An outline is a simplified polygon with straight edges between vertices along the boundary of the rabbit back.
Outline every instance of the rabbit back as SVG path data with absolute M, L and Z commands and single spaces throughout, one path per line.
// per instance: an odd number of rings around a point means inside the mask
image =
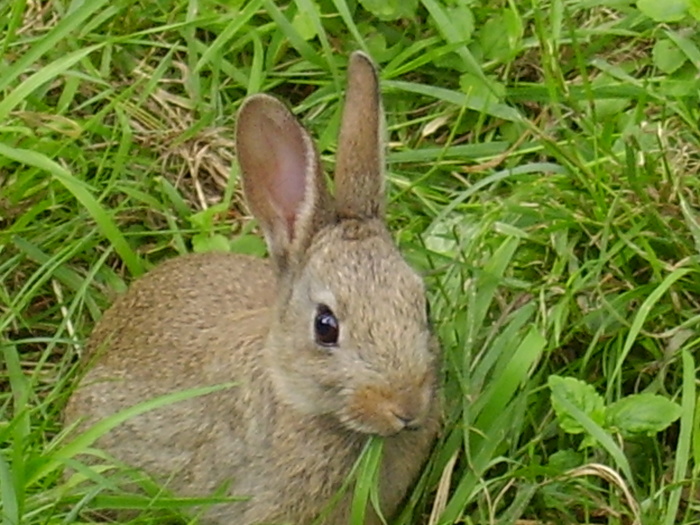
M 123 409 L 163 395 L 192 388 L 236 382 L 234 387 L 164 406 L 130 419 L 102 437 L 97 445 L 124 463 L 140 468 L 157 477 L 169 476 L 172 490 L 203 495 L 215 489 L 217 483 L 230 477 L 234 464 L 223 465 L 213 458 L 243 459 L 247 428 L 231 422 L 250 421 L 246 401 L 249 381 L 254 381 L 261 367 L 258 362 L 268 322 L 270 304 L 274 301 L 275 277 L 265 261 L 247 256 L 219 253 L 185 255 L 164 263 L 134 283 L 126 294 L 118 298 L 97 325 L 85 348 L 86 373 L 63 413 L 67 423 L 76 423 L 82 429 Z M 222 475 L 213 475 L 221 467 Z

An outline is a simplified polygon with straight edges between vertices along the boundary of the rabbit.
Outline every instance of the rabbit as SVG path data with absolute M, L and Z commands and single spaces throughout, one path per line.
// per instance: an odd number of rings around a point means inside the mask
M 430 453 L 440 427 L 438 372 L 441 352 L 427 320 L 425 283 L 402 258 L 384 222 L 383 114 L 375 65 L 363 52 L 354 52 L 349 59 L 347 91 L 339 137 L 333 197 L 328 189 L 319 156 L 309 134 L 280 100 L 261 93 L 245 99 L 237 115 L 236 144 L 245 200 L 264 233 L 270 256 L 268 260 L 230 253 L 189 254 L 169 260 L 137 280 L 106 312 L 89 338 L 83 358 L 86 370 L 63 413 L 66 423 L 80 429 L 139 402 L 190 388 L 233 382 L 235 386 L 152 410 L 126 421 L 101 437 L 96 446 L 121 461 L 144 471 L 178 495 L 208 496 L 225 486 L 228 494 L 247 498 L 206 507 L 201 518 L 203 523 L 237 525 L 274 524 L 308 525 L 316 520 L 327 525 L 348 525 L 351 494 L 335 499 L 371 435 L 384 437 L 378 487 L 381 513 L 388 517 L 394 516 Z M 380 518 L 370 507 L 365 523 L 380 524 Z

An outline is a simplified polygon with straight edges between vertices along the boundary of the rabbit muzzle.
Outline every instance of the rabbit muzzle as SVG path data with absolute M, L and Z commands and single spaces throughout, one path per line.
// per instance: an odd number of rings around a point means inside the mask
M 407 430 L 417 430 L 422 427 L 429 413 L 433 398 L 433 387 L 424 381 L 419 384 L 398 389 L 387 387 L 383 385 L 367 385 L 357 388 L 350 396 L 348 405 L 341 418 L 348 427 L 360 432 L 385 436 L 391 436 Z

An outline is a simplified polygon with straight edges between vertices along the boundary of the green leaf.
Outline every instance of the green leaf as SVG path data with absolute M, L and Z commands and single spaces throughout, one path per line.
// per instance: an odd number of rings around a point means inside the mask
M 657 41 L 653 47 L 652 54 L 654 63 L 657 68 L 665 73 L 670 74 L 677 70 L 686 62 L 687 58 L 681 49 L 672 41 L 668 39 L 664 39 Z
M 314 38 L 317 33 L 315 28 L 313 18 L 306 12 L 300 11 L 293 17 L 292 25 L 304 40 L 308 41 Z
M 637 7 L 642 13 L 657 22 L 676 22 L 682 20 L 688 12 L 688 0 L 637 0 Z
M 193 227 L 197 228 L 203 233 L 208 233 L 212 231 L 215 223 L 219 215 L 225 213 L 227 209 L 226 203 L 219 203 L 193 214 L 188 218 Z
M 466 20 L 464 16 L 460 16 L 453 18 L 455 14 L 445 8 L 444 3 L 436 0 L 422 0 L 422 3 L 428 11 L 434 22 L 435 26 L 449 43 L 455 46 L 455 53 L 461 58 L 462 64 L 460 71 L 468 71 L 478 76 L 484 76 L 481 64 L 473 55 L 466 43 L 471 39 L 473 29 L 468 22 L 463 26 Z
M 571 449 L 562 449 L 564 450 L 559 450 L 551 455 L 547 464 L 550 468 L 555 469 L 558 473 L 563 473 L 568 470 L 575 468 L 583 464 L 583 456 L 582 454 Z
M 688 11 L 691 16 L 697 20 L 700 20 L 700 0 L 688 0 Z
M 415 16 L 418 3 L 418 0 L 360 0 L 360 4 L 368 11 L 375 15 L 381 20 L 389 21 L 404 18 L 411 18 Z
M 475 28 L 475 22 L 472 10 L 467 6 L 460 3 L 459 5 L 452 7 L 448 7 L 446 10 L 450 18 L 459 29 L 461 33 L 462 40 L 466 43 L 470 41 Z
M 466 73 L 460 76 L 460 87 L 467 97 L 469 105 L 476 107 L 482 106 L 482 111 L 488 113 L 492 108 L 500 103 L 505 94 L 505 87 L 500 83 L 489 78 L 485 80 L 478 76 L 468 73 Z
M 483 53 L 486 58 L 505 62 L 511 59 L 517 51 L 518 46 L 523 33 L 522 21 L 512 10 L 505 10 L 496 16 L 490 18 L 484 23 L 479 32 L 479 41 L 482 47 Z
M 267 248 L 264 240 L 257 235 L 251 234 L 242 234 L 235 238 L 229 242 L 229 251 L 236 253 L 251 255 L 259 257 L 263 257 L 267 252 Z
M 636 433 L 655 434 L 665 429 L 680 417 L 681 409 L 677 404 L 659 395 L 643 393 L 624 397 L 607 408 L 606 415 L 608 426 L 616 428 L 625 433 Z
M 605 407 L 603 397 L 596 392 L 593 386 L 575 378 L 552 375 L 548 379 L 548 385 L 551 391 L 564 398 L 577 407 L 596 423 L 603 427 L 605 420 Z M 567 433 L 576 434 L 585 432 L 583 426 L 575 419 L 574 419 L 553 394 L 551 401 L 561 428 Z
M 193 236 L 192 242 L 193 246 L 193 251 L 196 253 L 201 253 L 217 251 L 220 252 L 229 252 L 229 242 L 227 238 L 220 234 L 212 234 L 212 235 L 201 233 Z

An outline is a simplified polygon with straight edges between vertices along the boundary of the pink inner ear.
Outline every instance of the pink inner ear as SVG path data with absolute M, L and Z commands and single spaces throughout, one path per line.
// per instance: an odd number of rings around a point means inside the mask
M 295 237 L 294 228 L 296 219 L 304 200 L 306 184 L 306 177 L 308 172 L 306 146 L 299 128 L 292 130 L 280 128 L 276 123 L 270 122 L 269 133 L 265 133 L 265 150 L 259 152 L 263 157 L 267 157 L 268 161 L 264 163 L 268 166 L 268 171 L 265 175 L 265 184 L 268 195 L 273 208 L 284 221 L 291 241 Z

